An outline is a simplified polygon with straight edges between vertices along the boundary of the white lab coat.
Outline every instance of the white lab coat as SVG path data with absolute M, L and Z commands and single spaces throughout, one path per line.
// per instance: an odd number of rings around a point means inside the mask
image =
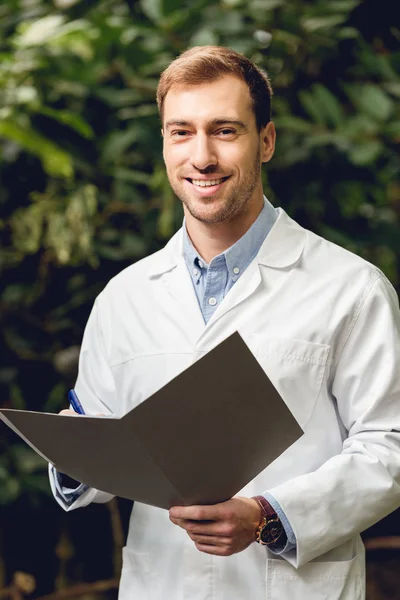
M 111 413 L 122 416 L 238 329 L 306 433 L 239 493 L 248 497 L 269 490 L 281 504 L 297 537 L 297 550 L 278 557 L 256 543 L 232 557 L 216 557 L 198 552 L 187 534 L 169 521 L 167 511 L 135 502 L 124 556 L 119 600 L 361 600 L 364 596 L 364 550 L 359 533 L 400 505 L 400 323 L 396 293 L 379 270 L 362 259 L 300 227 L 279 208 L 279 216 L 256 257 L 218 307 L 208 324 L 204 323 L 182 254 L 182 234 L 178 232 L 164 249 L 131 266 L 114 278 L 96 300 L 83 340 L 76 391 L 88 413 Z M 91 488 L 68 509 L 74 509 L 94 501 L 107 501 L 111 496 Z M 263 436 L 263 423 L 254 423 L 254 435 Z M 190 470 L 190 456 L 181 457 L 187 462 Z M 186 398 L 190 411 L 190 388 Z

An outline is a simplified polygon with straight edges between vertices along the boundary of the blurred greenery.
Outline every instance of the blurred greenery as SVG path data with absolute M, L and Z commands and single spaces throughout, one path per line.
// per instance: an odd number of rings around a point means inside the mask
M 400 248 L 399 222 L 400 208 L 399 155 L 400 133 L 400 34 L 394 1 L 388 0 L 220 0 L 187 0 L 184 4 L 173 0 L 3 0 L 0 9 L 0 224 L 2 284 L 0 299 L 3 340 L 0 378 L 2 406 L 55 412 L 66 404 L 66 391 L 73 385 L 82 331 L 95 297 L 113 275 L 127 265 L 160 248 L 181 223 L 181 208 L 170 190 L 162 162 L 160 128 L 155 102 L 155 92 L 159 74 L 179 52 L 192 45 L 222 44 L 244 53 L 270 74 L 274 88 L 273 117 L 277 127 L 278 143 L 275 157 L 264 172 L 267 196 L 307 227 L 376 263 L 398 288 Z M 45 464 L 3 427 L 0 431 L 0 505 L 17 512 L 21 502 L 46 504 Z M 3 579 L 14 565 L 6 565 Z

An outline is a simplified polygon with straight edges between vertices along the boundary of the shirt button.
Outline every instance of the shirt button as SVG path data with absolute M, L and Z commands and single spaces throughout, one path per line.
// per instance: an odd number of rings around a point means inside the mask
M 199 271 L 196 269 L 193 270 L 193 275 L 196 276 L 198 276 L 199 275 Z
M 233 271 L 234 274 L 238 274 L 240 271 L 241 270 L 237 267 L 235 267 L 234 266 Z
M 201 269 L 204 267 L 202 266 L 204 266 L 202 261 L 198 260 L 198 264 Z
M 217 301 L 215 297 L 210 297 L 208 301 L 209 305 L 214 306 L 216 305 Z

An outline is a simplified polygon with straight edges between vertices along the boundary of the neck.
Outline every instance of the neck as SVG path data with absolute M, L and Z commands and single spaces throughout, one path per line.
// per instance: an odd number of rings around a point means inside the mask
M 257 208 L 242 214 L 237 218 L 228 222 L 212 223 L 206 223 L 198 221 L 185 210 L 186 224 L 187 231 L 193 245 L 203 260 L 208 264 L 217 256 L 235 244 L 248 230 L 258 217 L 263 207 L 263 201 Z

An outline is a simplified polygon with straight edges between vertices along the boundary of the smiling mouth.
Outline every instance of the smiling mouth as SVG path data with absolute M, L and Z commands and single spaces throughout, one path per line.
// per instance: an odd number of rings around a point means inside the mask
M 200 187 L 212 187 L 220 184 L 227 180 L 231 176 L 226 176 L 228 177 L 224 177 L 212 180 L 200 180 L 188 178 L 185 179 L 194 185 Z

